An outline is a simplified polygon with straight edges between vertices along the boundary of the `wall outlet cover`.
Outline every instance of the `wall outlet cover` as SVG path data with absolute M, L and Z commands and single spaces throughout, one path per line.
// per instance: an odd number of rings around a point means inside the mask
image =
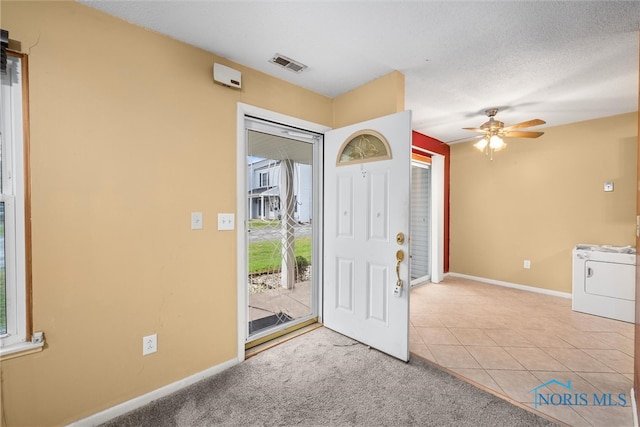
M 142 340 L 143 344 L 143 356 L 154 353 L 157 351 L 157 334 L 153 334 L 153 335 L 144 336 Z

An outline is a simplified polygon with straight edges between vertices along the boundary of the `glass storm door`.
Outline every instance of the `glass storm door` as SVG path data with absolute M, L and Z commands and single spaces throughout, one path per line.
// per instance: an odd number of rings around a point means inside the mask
M 248 315 L 247 343 L 254 342 L 295 325 L 317 320 L 316 280 L 314 276 L 316 253 L 316 206 L 314 194 L 317 188 L 319 135 L 247 117 L 246 200 L 247 287 Z

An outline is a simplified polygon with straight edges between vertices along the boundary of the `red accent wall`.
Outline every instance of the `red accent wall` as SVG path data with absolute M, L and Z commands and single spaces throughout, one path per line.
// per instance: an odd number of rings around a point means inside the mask
M 450 178 L 450 146 L 438 140 L 412 130 L 412 145 L 444 156 L 444 243 L 444 271 L 445 273 L 449 271 L 449 222 Z M 419 154 L 424 154 L 419 151 L 414 151 Z

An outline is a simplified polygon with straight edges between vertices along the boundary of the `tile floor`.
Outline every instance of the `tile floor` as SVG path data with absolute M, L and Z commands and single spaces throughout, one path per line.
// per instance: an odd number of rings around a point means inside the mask
M 411 291 L 411 305 L 410 348 L 412 353 L 437 364 L 496 393 L 533 408 L 536 392 L 550 399 L 550 403 L 540 402 L 536 409 L 571 426 L 633 426 L 630 390 L 633 384 L 634 326 L 628 323 L 571 311 L 570 299 L 486 284 L 449 276 L 440 284 L 427 284 L 418 286 Z M 594 394 L 600 399 L 610 393 L 615 406 L 593 405 Z M 571 391 L 558 383 L 538 388 L 552 379 L 565 384 L 571 380 Z M 560 405 L 558 399 L 568 393 L 568 405 Z M 618 398 L 622 392 L 626 405 Z

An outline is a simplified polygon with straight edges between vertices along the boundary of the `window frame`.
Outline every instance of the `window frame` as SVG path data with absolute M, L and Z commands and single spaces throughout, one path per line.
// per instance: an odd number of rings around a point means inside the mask
M 260 171 L 259 174 L 259 188 L 264 188 L 269 187 L 270 183 L 270 181 L 269 170 L 265 171 Z
M 7 73 L 11 73 L 11 86 L 2 85 L 2 129 L 1 142 L 3 146 L 3 179 L 0 197 L 5 203 L 5 249 L 5 259 L 7 307 L 7 334 L 0 337 L 0 356 L 2 356 L 43 346 L 41 338 L 38 343 L 32 343 L 33 326 L 32 319 L 31 229 L 29 125 L 28 90 L 28 60 L 26 54 L 7 50 Z M 6 208 L 13 203 L 12 209 Z

